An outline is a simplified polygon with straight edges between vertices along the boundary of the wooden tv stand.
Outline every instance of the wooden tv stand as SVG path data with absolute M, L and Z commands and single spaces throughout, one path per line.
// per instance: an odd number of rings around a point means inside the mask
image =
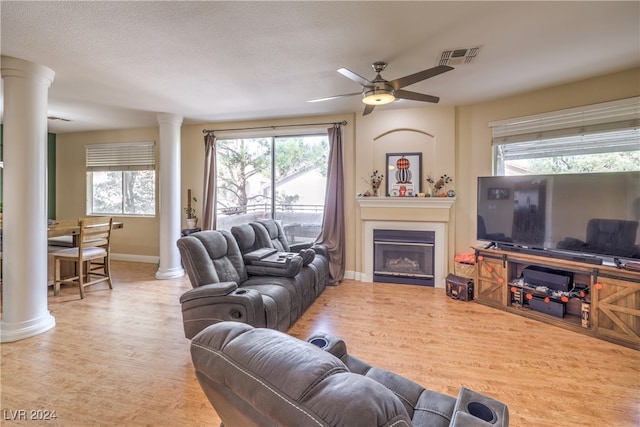
M 623 269 L 607 265 L 598 265 L 497 249 L 476 248 L 476 269 L 474 285 L 474 301 L 510 312 L 635 349 L 640 351 L 640 272 Z M 584 289 L 583 296 L 577 295 L 557 297 L 528 286 L 521 279 L 523 270 L 528 266 L 544 267 L 573 273 L 574 283 Z M 567 310 L 564 316 L 558 314 L 558 309 Z

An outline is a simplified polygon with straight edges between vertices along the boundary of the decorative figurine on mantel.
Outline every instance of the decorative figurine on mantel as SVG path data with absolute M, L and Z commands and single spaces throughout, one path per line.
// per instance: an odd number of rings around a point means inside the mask
M 367 190 L 362 196 L 367 197 L 378 197 L 379 188 L 385 175 L 379 173 L 378 170 L 374 170 L 371 175 L 368 181 L 364 180 L 371 186 L 371 191 Z
M 452 189 L 448 192 L 444 192 L 443 188 L 454 180 L 446 174 L 442 175 L 439 179 L 435 180 L 429 174 L 426 180 L 428 185 L 427 198 L 431 195 L 435 197 L 451 197 L 456 196 Z M 429 193 L 433 192 L 433 194 Z M 451 193 L 451 195 L 448 194 Z

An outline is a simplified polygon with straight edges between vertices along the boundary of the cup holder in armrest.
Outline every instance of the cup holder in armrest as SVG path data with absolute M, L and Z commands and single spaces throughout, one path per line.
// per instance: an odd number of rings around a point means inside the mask
M 494 411 L 483 403 L 472 401 L 467 404 L 467 410 L 469 414 L 474 416 L 482 420 L 490 423 L 494 423 L 496 419 L 496 415 Z
M 503 403 L 469 389 L 462 387 L 455 405 L 451 425 L 455 427 L 471 426 L 477 426 L 481 425 L 485 426 L 504 427 L 509 426 L 509 412 L 507 406 Z
M 308 341 L 312 344 L 320 348 L 321 349 L 325 349 L 328 345 L 329 343 L 325 338 L 321 337 L 316 337 Z
M 347 350 L 344 341 L 328 333 L 319 332 L 307 338 L 306 341 L 329 353 L 338 358 L 341 359 L 347 355 Z
M 248 291 L 245 289 L 239 289 L 235 291 L 235 294 L 238 295 L 242 295 L 247 293 Z

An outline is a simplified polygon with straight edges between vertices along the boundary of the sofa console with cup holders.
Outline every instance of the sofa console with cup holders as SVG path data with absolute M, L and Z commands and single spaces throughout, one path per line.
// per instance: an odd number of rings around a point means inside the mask
M 321 293 L 330 280 L 329 273 L 329 259 L 327 248 L 322 245 L 306 243 L 299 243 L 293 244 L 289 243 L 287 236 L 280 222 L 272 219 L 264 219 L 248 224 L 254 229 L 257 247 L 275 248 L 278 252 L 291 253 L 296 253 L 303 257 L 304 265 L 309 267 L 313 271 L 315 276 L 316 290 L 317 294 Z
M 306 342 L 277 331 L 235 322 L 222 322 L 205 328 L 191 341 L 191 353 L 197 379 L 225 427 L 265 425 L 359 427 L 381 426 L 482 427 L 507 427 L 510 414 L 506 405 L 489 397 L 465 388 L 461 389 L 457 398 L 426 389 L 410 380 L 392 372 L 373 367 L 348 353 L 345 342 L 327 333 L 319 333 L 309 338 Z

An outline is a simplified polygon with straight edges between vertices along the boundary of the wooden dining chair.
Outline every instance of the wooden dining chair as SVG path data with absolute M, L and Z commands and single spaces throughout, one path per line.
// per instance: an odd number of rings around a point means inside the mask
M 113 219 L 109 217 L 88 217 L 79 220 L 78 246 L 76 247 L 62 249 L 53 253 L 55 266 L 54 281 L 54 296 L 59 294 L 61 284 L 69 284 L 79 287 L 80 297 L 84 299 L 84 287 L 107 281 L 108 287 L 112 289 L 110 266 L 110 240 L 113 223 Z M 75 276 L 61 278 L 61 261 L 75 262 Z

